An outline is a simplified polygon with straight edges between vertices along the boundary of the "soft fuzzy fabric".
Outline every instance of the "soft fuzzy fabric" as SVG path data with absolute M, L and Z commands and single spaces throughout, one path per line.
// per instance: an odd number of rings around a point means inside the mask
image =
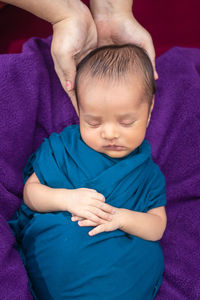
M 165 269 L 163 283 L 157 295 L 156 299 L 166 300 L 171 299 L 179 300 L 199 299 L 200 295 L 200 255 L 199 251 L 200 233 L 199 225 L 200 213 L 200 186 L 199 182 L 200 174 L 199 162 L 200 148 L 200 49 L 173 48 L 157 59 L 157 69 L 159 74 L 158 87 L 154 109 L 146 137 L 152 146 L 152 155 L 154 160 L 160 167 L 166 178 L 167 190 L 167 211 L 168 221 L 167 228 L 161 242 L 165 258 Z M 49 48 L 50 38 L 46 40 L 32 39 L 26 43 L 21 54 L 0 56 L 0 92 L 1 97 L 0 106 L 0 142 L 0 212 L 1 216 L 0 229 L 0 299 L 31 299 L 27 276 L 20 257 L 14 246 L 15 240 L 6 221 L 12 217 L 21 204 L 23 186 L 22 171 L 30 154 L 35 151 L 45 137 L 54 131 L 59 133 L 66 125 L 78 123 L 78 118 L 67 96 L 62 89 L 54 70 Z

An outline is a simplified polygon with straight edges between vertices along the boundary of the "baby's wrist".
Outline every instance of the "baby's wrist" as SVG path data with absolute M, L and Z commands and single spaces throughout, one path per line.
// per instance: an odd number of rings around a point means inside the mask
M 68 191 L 70 190 L 64 189 L 55 189 L 54 192 L 55 192 L 55 196 L 58 206 L 59 211 L 68 211 L 69 203 L 68 205 L 69 193 Z
M 115 208 L 115 215 L 114 213 L 113 217 L 116 218 L 118 225 L 118 229 L 123 230 L 122 227 L 123 229 L 124 223 L 125 213 L 126 209 L 122 208 Z

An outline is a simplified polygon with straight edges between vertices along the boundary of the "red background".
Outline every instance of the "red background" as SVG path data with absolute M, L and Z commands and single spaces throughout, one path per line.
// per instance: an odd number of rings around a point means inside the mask
M 194 47 L 200 48 L 200 0 L 134 0 L 134 14 L 136 18 L 150 33 L 153 39 L 157 57 L 173 46 Z M 21 51 L 22 45 L 27 39 L 33 36 L 42 37 L 46 37 L 52 34 L 52 30 L 50 24 L 40 19 L 25 11 L 10 5 L 7 5 L 0 9 L 0 53 L 17 53 Z M 90 1 L 82 1 L 87 4 Z

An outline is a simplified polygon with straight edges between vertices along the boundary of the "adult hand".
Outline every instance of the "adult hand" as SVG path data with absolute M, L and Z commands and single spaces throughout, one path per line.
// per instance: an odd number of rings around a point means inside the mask
M 74 84 L 76 72 L 76 66 L 84 56 L 85 56 L 93 49 L 97 47 L 97 33 L 95 24 L 91 14 L 88 8 L 80 1 L 78 1 L 78 5 L 74 6 L 72 10 L 68 10 L 68 16 L 65 18 L 53 24 L 53 36 L 51 48 L 51 52 L 54 62 L 55 70 L 65 91 L 67 92 L 78 115 L 78 109 L 74 89 Z
M 116 44 L 133 43 L 138 45 L 144 48 L 147 52 L 151 60 L 154 70 L 154 75 L 155 79 L 158 79 L 158 75 L 155 68 L 155 52 L 151 36 L 148 31 L 143 28 L 137 21 L 134 17 L 132 11 L 132 1 L 128 0 L 124 1 L 125 0 L 102 0 L 101 2 L 97 0 L 90 0 L 91 9 L 96 26 L 97 30 L 98 42 L 98 47 L 103 45 L 110 44 Z
M 44 0 L 40 1 L 36 0 L 4 0 L 4 2 L 20 7 L 49 22 L 53 25 L 53 36 L 51 48 L 51 52 L 54 62 L 55 70 L 65 91 L 67 92 L 78 115 L 78 110 L 74 90 L 73 91 L 76 71 L 76 65 L 88 52 L 97 47 L 97 32 L 95 24 L 90 11 L 87 6 L 83 4 L 81 0 Z

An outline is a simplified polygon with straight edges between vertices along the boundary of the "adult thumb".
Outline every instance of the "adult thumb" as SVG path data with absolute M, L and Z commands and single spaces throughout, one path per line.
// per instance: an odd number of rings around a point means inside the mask
M 75 61 L 73 57 L 69 58 L 65 58 L 65 59 L 62 65 L 61 64 L 61 69 L 63 74 L 65 85 L 64 87 L 67 92 L 69 92 L 74 89 L 74 85 L 76 73 L 76 65 Z
M 75 79 L 76 73 L 76 64 L 74 59 L 72 58 L 66 58 L 65 56 L 64 62 L 63 60 L 61 65 L 61 60 L 59 66 L 57 64 L 57 66 L 56 70 L 59 77 L 62 85 L 65 91 L 68 95 L 75 110 L 78 116 L 79 114 L 78 107 L 75 93 L 74 88 Z

